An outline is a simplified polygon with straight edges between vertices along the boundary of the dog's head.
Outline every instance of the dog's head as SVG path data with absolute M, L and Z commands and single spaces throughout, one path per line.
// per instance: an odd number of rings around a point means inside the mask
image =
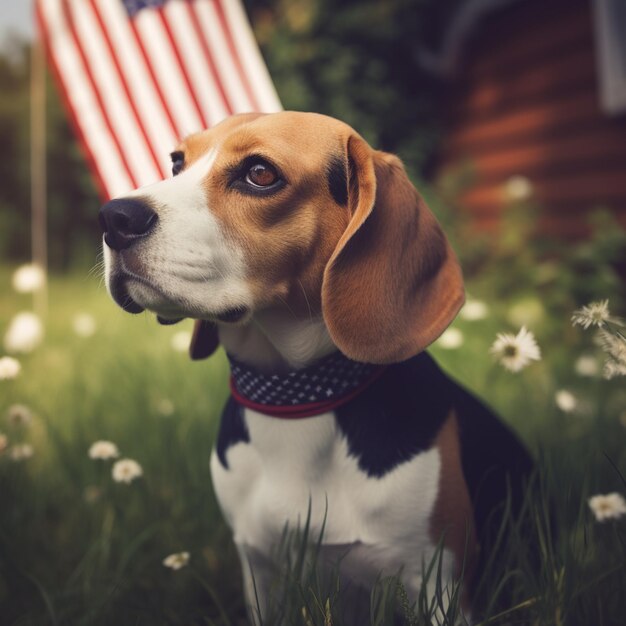
M 258 311 L 285 306 L 297 316 L 322 315 L 334 343 L 347 357 L 364 362 L 387 363 L 403 360 L 426 348 L 449 325 L 463 303 L 462 277 L 456 258 L 435 218 L 409 180 L 398 157 L 372 149 L 352 128 L 334 119 L 311 113 L 284 112 L 266 115 L 248 114 L 231 117 L 213 128 L 187 137 L 172 154 L 174 177 L 143 188 L 103 205 L 99 216 L 103 230 L 107 287 L 118 304 L 133 314 L 149 308 L 165 323 L 189 316 L 197 320 L 191 355 L 206 356 L 216 347 L 215 323 L 247 324 Z

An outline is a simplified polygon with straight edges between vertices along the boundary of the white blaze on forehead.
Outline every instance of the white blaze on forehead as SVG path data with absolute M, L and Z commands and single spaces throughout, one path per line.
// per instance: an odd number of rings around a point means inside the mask
M 203 182 L 210 172 L 217 156 L 217 150 L 213 148 L 191 165 L 176 176 L 150 185 L 139 188 L 127 195 L 126 197 L 134 197 L 138 196 L 152 200 L 156 204 L 154 208 L 183 205 L 189 208 L 207 208 L 207 200 Z

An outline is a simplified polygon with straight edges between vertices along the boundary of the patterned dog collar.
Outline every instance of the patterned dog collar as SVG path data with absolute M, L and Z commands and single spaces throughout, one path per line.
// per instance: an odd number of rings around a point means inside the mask
M 339 351 L 320 360 L 309 367 L 280 374 L 263 374 L 240 362 L 230 355 L 231 376 L 230 385 L 232 394 L 236 401 L 242 405 L 267 415 L 285 418 L 309 417 L 330 411 L 352 399 L 376 380 L 386 370 L 384 366 L 363 363 L 350 360 Z

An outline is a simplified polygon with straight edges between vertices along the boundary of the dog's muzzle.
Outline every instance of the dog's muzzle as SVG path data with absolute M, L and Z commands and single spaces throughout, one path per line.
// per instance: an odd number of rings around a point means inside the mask
M 136 199 L 115 199 L 102 206 L 99 213 L 99 220 L 104 236 L 104 242 L 113 250 L 120 251 L 129 247 L 139 240 L 148 235 L 154 227 L 158 219 L 156 212 L 143 202 Z

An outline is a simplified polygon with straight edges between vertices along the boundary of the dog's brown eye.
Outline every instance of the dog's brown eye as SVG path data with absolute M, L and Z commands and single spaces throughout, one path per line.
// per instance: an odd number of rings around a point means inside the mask
M 252 165 L 248 171 L 246 177 L 246 181 L 258 187 L 267 187 L 272 185 L 278 181 L 278 175 L 275 169 L 271 166 L 264 163 L 257 163 Z

